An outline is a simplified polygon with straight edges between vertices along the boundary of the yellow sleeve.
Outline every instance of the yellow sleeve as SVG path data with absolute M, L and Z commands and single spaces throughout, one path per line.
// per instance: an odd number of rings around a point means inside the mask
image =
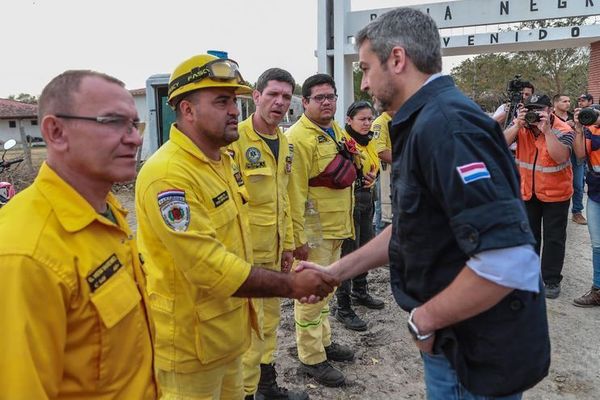
M 308 181 L 313 159 L 313 149 L 307 140 L 302 140 L 292 133 L 288 137 L 288 141 L 294 145 L 294 157 L 288 187 L 288 192 L 290 203 L 295 249 L 307 243 L 306 235 L 304 233 L 304 217 L 305 205 L 308 194 Z
M 378 124 L 379 133 L 377 137 L 376 148 L 377 153 L 387 150 L 391 150 L 391 143 L 389 135 L 389 129 L 387 123 Z
M 251 264 L 237 255 L 229 251 L 225 244 L 218 239 L 216 230 L 212 224 L 208 209 L 185 183 L 164 179 L 150 183 L 142 193 L 136 194 L 142 196 L 140 208 L 137 212 L 144 215 L 149 224 L 150 234 L 155 237 L 166 247 L 166 251 L 174 264 L 191 284 L 208 291 L 214 296 L 224 298 L 231 297 L 245 281 L 250 273 Z M 185 202 L 189 208 L 189 224 L 186 230 L 180 231 L 175 230 L 167 224 L 163 218 L 157 199 L 159 193 L 173 189 L 185 191 Z M 233 205 L 233 211 L 225 214 L 220 213 L 219 217 L 229 219 L 234 224 L 239 216 L 235 213 L 236 209 Z M 243 244 L 243 238 L 228 237 L 231 246 Z M 147 236 L 148 232 L 142 232 L 141 236 Z M 145 228 L 140 224 L 140 230 Z M 152 243 L 145 243 L 146 247 Z M 227 200 L 233 203 L 233 199 Z
M 284 195 L 284 200 L 286 205 L 284 211 L 285 215 L 284 216 L 284 221 L 286 228 L 285 234 L 285 238 L 283 246 L 284 251 L 287 250 L 295 250 L 294 233 L 293 224 L 291 212 L 291 207 L 288 193 L 284 191 L 283 197 Z
M 66 341 L 67 319 L 66 314 L 70 293 L 65 284 L 52 271 L 26 256 L 6 255 L 0 257 L 2 276 L 0 283 L 3 305 L 0 309 L 0 330 L 2 337 L 0 341 L 0 397 L 8 399 L 53 399 L 57 397 L 63 372 L 64 350 Z

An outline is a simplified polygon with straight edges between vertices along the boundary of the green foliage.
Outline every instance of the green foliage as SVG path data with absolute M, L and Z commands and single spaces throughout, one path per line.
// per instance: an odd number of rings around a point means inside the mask
M 37 97 L 29 94 L 23 93 L 21 93 L 17 95 L 12 95 L 8 96 L 8 100 L 13 100 L 29 104 L 37 104 L 38 100 Z
M 460 89 L 487 110 L 492 111 L 500 104 L 507 100 L 506 85 L 516 74 L 520 74 L 524 80 L 530 81 L 535 87 L 536 92 L 546 93 L 551 97 L 555 94 L 562 93 L 569 95 L 574 103 L 578 95 L 586 91 L 587 85 L 587 75 L 589 60 L 589 48 L 567 48 L 511 53 L 499 53 L 479 55 L 466 60 L 452 69 L 451 74 Z M 570 18 L 561 20 L 547 21 L 535 21 L 520 24 L 520 28 L 535 29 L 539 28 L 582 25 L 586 18 Z
M 356 62 L 353 66 L 353 75 L 354 97 L 354 101 L 365 100 L 372 101 L 371 96 L 367 92 L 361 91 L 360 86 L 361 88 L 361 82 L 363 74 Z

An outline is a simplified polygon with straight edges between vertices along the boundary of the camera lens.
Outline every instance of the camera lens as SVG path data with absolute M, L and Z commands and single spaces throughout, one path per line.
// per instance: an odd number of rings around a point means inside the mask
M 598 118 L 598 112 L 594 109 L 590 107 L 586 108 L 584 108 L 580 110 L 579 115 L 579 121 L 582 125 L 587 126 L 589 126 L 595 124 Z
M 528 124 L 532 124 L 541 121 L 541 116 L 535 111 L 529 111 L 525 114 L 524 118 L 525 120 Z

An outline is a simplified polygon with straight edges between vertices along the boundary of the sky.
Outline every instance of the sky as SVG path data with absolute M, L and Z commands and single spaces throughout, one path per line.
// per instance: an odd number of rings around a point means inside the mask
M 0 98 L 25 93 L 38 96 L 46 83 L 55 76 L 68 69 L 91 69 L 110 74 L 124 81 L 128 89 L 144 88 L 146 79 L 153 74 L 170 73 L 179 63 L 192 56 L 212 49 L 228 51 L 229 57 L 239 62 L 242 74 L 247 81 L 254 82 L 265 69 L 276 66 L 289 70 L 299 83 L 317 71 L 317 0 L 68 0 L 0 0 L 0 13 L 2 20 L 0 27 L 2 54 L 0 61 Z M 443 0 L 351 0 L 352 10 L 371 9 L 439 2 Z M 444 71 L 448 72 L 457 58 L 444 58 Z

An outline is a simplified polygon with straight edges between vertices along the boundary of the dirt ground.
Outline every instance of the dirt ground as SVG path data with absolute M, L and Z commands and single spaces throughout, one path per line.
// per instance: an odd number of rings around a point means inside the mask
M 405 321 L 407 316 L 395 303 L 391 295 L 387 267 L 369 273 L 370 290 L 373 294 L 385 300 L 387 306 L 382 310 L 371 310 L 358 306 L 355 311 L 369 323 L 369 329 L 363 333 L 346 330 L 335 318 L 330 317 L 334 341 L 348 345 L 355 349 L 357 355 L 352 363 L 333 363 L 346 374 L 347 384 L 340 388 L 325 388 L 310 378 L 298 374 L 294 331 L 293 302 L 289 300 L 282 301 L 282 320 L 279 332 L 277 367 L 280 383 L 290 388 L 301 388 L 308 391 L 312 399 L 425 399 L 420 357 L 407 332 Z M 600 399 L 600 312 L 600 308 L 585 309 L 574 307 L 570 302 L 591 287 L 591 248 L 587 227 L 569 222 L 568 228 L 567 249 L 562 293 L 558 299 L 547 301 L 552 347 L 552 361 L 548 377 L 524 395 L 525 399 L 547 400 L 570 399 Z M 130 209 L 129 222 L 135 229 L 135 221 L 132 184 L 114 187 L 125 208 Z M 20 165 L 12 175 L 21 190 L 29 177 Z M 36 152 L 35 168 L 44 157 Z

